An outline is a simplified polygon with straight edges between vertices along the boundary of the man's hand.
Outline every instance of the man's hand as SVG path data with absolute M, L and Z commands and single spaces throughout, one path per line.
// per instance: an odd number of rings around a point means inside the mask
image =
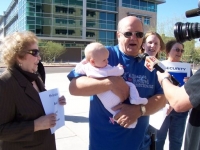
M 128 98 L 129 96 L 129 91 L 130 93 L 129 87 L 126 83 L 122 77 L 115 77 L 113 76 L 108 78 L 112 84 L 112 86 L 111 91 L 119 97 L 121 101 L 122 102 Z
M 117 120 L 117 123 L 126 128 L 137 120 L 141 115 L 140 109 L 140 105 L 134 105 L 124 104 L 120 104 L 116 106 L 112 108 L 112 109 L 116 111 L 116 110 L 120 110 L 114 117 L 115 120 Z
M 170 74 L 166 71 L 163 73 L 159 73 L 161 72 L 157 71 L 158 80 L 160 84 L 161 84 L 161 81 L 166 77 L 170 77 Z M 162 86 L 163 85 L 161 85 L 161 86 Z

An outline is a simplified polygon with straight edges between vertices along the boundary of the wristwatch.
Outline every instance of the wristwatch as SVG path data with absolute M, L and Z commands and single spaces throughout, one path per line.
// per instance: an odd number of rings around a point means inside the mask
M 141 104 L 140 106 L 141 116 L 144 116 L 145 112 L 146 114 L 146 109 L 144 105 Z

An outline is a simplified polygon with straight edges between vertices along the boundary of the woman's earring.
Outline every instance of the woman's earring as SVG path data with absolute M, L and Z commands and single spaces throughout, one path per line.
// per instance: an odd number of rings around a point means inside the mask
M 18 67 L 22 67 L 22 64 L 21 63 L 17 64 L 20 66 Z

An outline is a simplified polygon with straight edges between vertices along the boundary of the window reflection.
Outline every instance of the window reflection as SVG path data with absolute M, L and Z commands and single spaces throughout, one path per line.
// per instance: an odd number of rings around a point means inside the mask
M 144 10 L 148 11 L 157 12 L 157 7 L 156 3 L 152 1 L 153 2 L 141 0 L 122 0 L 122 6 L 125 7 L 137 9 Z

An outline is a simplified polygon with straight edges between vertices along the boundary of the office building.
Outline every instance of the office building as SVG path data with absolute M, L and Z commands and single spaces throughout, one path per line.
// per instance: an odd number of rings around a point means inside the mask
M 134 15 L 140 18 L 143 22 L 145 31 L 152 27 L 156 28 L 157 18 L 157 5 L 160 4 L 165 3 L 165 0 L 12 0 L 11 4 L 0 18 L 0 39 L 5 36 L 15 31 L 23 31 L 28 30 L 32 31 L 41 39 L 45 40 L 49 40 L 61 43 L 66 47 L 66 53 L 59 58 L 65 61 L 80 61 L 83 55 L 83 50 L 87 44 L 93 41 L 98 41 L 106 45 L 113 45 L 117 43 L 116 36 L 117 21 L 128 15 Z

